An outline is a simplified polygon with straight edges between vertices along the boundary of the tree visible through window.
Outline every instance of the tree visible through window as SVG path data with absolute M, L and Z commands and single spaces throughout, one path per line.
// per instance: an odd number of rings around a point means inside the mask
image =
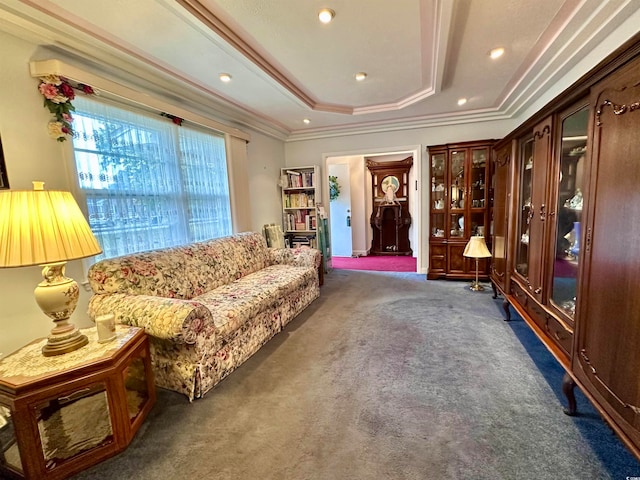
M 185 126 L 179 127 L 166 120 L 142 113 L 133 112 L 90 99 L 76 98 L 73 145 L 79 186 L 85 195 L 90 224 L 104 251 L 96 260 L 142 251 L 179 245 L 229 235 L 232 230 L 224 136 L 213 132 L 206 132 Z

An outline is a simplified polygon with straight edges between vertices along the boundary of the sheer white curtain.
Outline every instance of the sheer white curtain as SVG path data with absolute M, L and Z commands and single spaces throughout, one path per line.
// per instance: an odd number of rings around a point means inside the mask
M 78 184 L 86 199 L 90 225 L 105 252 L 94 260 L 137 252 L 189 243 L 227 235 L 232 231 L 229 191 L 224 136 L 215 132 L 174 125 L 170 120 L 141 111 L 137 112 L 90 98 L 76 96 L 74 120 L 75 135 L 73 141 Z

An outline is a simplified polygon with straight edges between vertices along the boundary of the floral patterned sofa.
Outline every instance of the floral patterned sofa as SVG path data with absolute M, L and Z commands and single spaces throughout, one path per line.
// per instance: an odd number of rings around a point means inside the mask
M 150 336 L 152 361 L 156 385 L 183 393 L 191 400 L 202 396 L 246 360 L 319 296 L 318 268 L 320 264 L 320 251 L 313 249 L 284 249 L 268 248 L 262 234 L 246 232 L 227 237 L 184 246 L 134 254 L 98 262 L 90 268 L 88 278 L 94 294 L 88 303 L 91 318 L 112 312 L 119 323 L 143 327 Z

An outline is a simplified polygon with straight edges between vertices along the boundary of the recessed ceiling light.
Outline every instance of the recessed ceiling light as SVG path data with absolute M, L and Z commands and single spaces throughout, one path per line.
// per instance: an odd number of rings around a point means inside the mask
M 308 124 L 310 124 L 310 119 L 306 118 L 304 120 L 303 118 L 303 123 Z
M 461 106 L 467 103 L 467 99 L 465 98 L 460 98 L 457 102 L 458 105 Z
M 231 81 L 232 77 L 230 74 L 226 73 L 222 73 L 219 75 L 219 79 L 223 82 L 227 83 Z
M 330 23 L 333 19 L 335 15 L 335 11 L 328 8 L 324 8 L 319 11 L 318 16 L 319 19 L 322 23 L 326 24 Z
M 362 81 L 366 79 L 367 77 L 367 73 L 363 72 L 359 72 L 355 74 L 355 79 L 358 81 Z
M 489 54 L 492 59 L 496 59 L 500 57 L 505 53 L 505 49 L 501 47 L 493 49 L 492 49 Z

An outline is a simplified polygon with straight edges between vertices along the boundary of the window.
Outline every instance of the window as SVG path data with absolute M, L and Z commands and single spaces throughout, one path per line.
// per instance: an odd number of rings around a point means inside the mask
M 86 98 L 76 97 L 75 104 L 73 145 L 79 186 L 85 197 L 91 226 L 104 251 L 96 260 L 137 252 L 179 245 L 229 235 L 232 230 L 228 179 L 224 136 L 211 131 L 206 132 L 185 126 L 180 127 L 169 121 L 140 112 L 135 112 Z

